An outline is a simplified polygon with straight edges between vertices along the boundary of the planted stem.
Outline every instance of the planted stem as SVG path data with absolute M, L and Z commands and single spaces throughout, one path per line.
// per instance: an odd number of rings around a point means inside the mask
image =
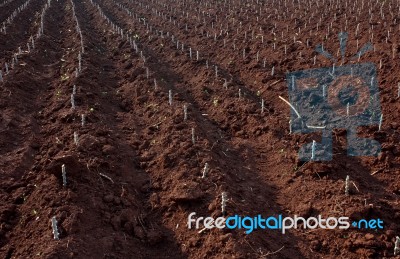
M 295 90 L 295 76 L 292 75 L 292 90 Z
M 67 184 L 66 175 L 66 171 L 65 164 L 63 164 L 62 167 L 62 175 L 63 185 L 65 188 Z
M 348 196 L 349 194 L 349 188 L 350 184 L 349 175 L 346 176 L 345 185 L 345 195 Z
M 396 255 L 400 255 L 400 237 L 398 236 L 396 236 L 396 237 L 394 252 L 395 257 Z
M 265 107 L 264 103 L 264 99 L 262 99 L 261 102 L 261 112 L 263 115 Z
M 207 173 L 208 173 L 209 167 L 208 163 L 205 163 L 205 165 L 202 172 L 202 178 L 205 178 Z
M 400 83 L 398 83 L 398 96 L 396 97 L 400 97 Z
M 78 68 L 79 74 L 81 72 L 82 68 L 82 62 L 81 58 L 82 60 L 81 54 L 79 51 L 78 58 Z
M 71 95 L 71 109 L 73 109 L 74 111 L 75 107 L 75 103 L 74 96 L 76 95 L 72 94 Z
M 187 106 L 186 103 L 183 107 L 184 115 L 184 121 L 188 120 L 187 119 Z
M 53 216 L 51 220 L 52 227 L 52 231 L 54 239 L 55 240 L 59 240 L 59 234 L 57 225 L 57 221 L 55 216 Z
M 227 194 L 226 192 L 222 192 L 221 197 L 221 207 L 222 213 L 225 217 L 226 212 L 226 208 Z
M 74 132 L 74 141 L 75 145 L 78 145 L 79 138 L 78 137 L 78 133 L 76 132 Z
M 316 146 L 316 142 L 317 141 L 313 140 L 312 145 L 311 156 L 311 160 L 314 160 L 315 158 L 315 152 Z

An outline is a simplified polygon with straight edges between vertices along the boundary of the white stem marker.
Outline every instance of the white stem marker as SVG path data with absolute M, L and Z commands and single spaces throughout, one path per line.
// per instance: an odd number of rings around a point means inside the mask
M 350 183 L 349 179 L 349 175 L 346 176 L 345 185 L 345 195 L 348 196 L 349 194 L 349 188 L 350 184 L 349 181 Z
M 208 173 L 209 168 L 208 163 L 205 163 L 205 165 L 203 169 L 202 176 L 202 178 L 205 178 L 207 173 Z
M 54 240 L 59 240 L 59 234 L 57 225 L 57 221 L 55 216 L 53 216 L 51 220 L 52 228 L 52 229 Z
M 311 160 L 314 160 L 315 158 L 315 154 L 316 142 L 317 141 L 313 140 L 312 145 L 311 156 Z
M 222 214 L 225 215 L 226 213 L 226 208 L 227 194 L 226 192 L 222 192 L 221 197 L 221 206 Z
M 396 255 L 400 255 L 400 237 L 398 236 L 396 236 L 396 237 L 394 252 L 395 257 Z
M 66 173 L 65 164 L 63 164 L 62 167 L 62 174 L 63 186 L 66 187 L 67 183 L 66 177 Z

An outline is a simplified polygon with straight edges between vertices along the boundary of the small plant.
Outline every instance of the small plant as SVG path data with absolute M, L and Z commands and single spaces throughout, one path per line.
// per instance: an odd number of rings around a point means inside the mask
M 216 98 L 214 98 L 213 103 L 214 106 L 218 106 L 218 104 L 219 100 Z
M 169 105 L 172 105 L 172 90 L 169 90 Z
M 191 131 L 192 139 L 192 143 L 195 144 L 195 130 L 196 129 L 192 128 L 192 133 Z
M 63 185 L 65 188 L 67 184 L 66 175 L 66 171 L 65 164 L 63 164 L 62 167 L 62 175 Z
M 51 220 L 52 227 L 52 231 L 54 239 L 55 240 L 59 240 L 59 234 L 57 225 L 57 221 L 55 216 L 53 216 Z
M 62 76 L 61 74 L 61 81 L 65 81 L 69 79 L 69 76 L 67 74 L 63 74 Z

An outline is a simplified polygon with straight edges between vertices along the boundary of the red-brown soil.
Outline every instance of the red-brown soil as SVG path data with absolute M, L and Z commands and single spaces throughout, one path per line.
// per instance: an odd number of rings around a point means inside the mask
M 243 0 L 213 1 L 78 0 L 53 0 L 44 17 L 44 32 L 29 54 L 25 45 L 39 29 L 42 10 L 47 1 L 34 0 L 7 27 L 7 34 L 0 34 L 0 62 L 5 80 L 0 84 L 0 258 L 345 258 L 393 258 L 395 237 L 400 235 L 400 151 L 398 82 L 400 50 L 399 2 L 394 1 L 379 2 L 312 1 L 308 2 Z M 375 126 L 361 128 L 359 133 L 379 141 L 383 146 L 379 157 L 350 157 L 346 155 L 346 131 L 340 128 L 334 132 L 334 159 L 329 162 L 299 162 L 297 152 L 302 144 L 322 137 L 318 134 L 289 134 L 289 107 L 277 97 L 287 95 L 286 72 L 330 66 L 331 62 L 315 52 L 315 46 L 321 44 L 337 58 L 339 45 L 337 34 L 343 30 L 349 31 L 345 64 L 358 63 L 350 60 L 362 45 L 372 39 L 375 49 L 361 57 L 360 62 L 374 62 L 378 68 L 378 82 L 384 119 L 381 131 Z M 357 230 L 293 229 L 284 234 L 277 230 L 257 230 L 248 235 L 242 230 L 213 229 L 199 232 L 186 226 L 188 214 L 195 211 L 198 216 L 221 217 L 221 192 L 227 192 L 227 215 L 254 216 L 258 215 L 347 216 L 353 220 L 378 217 L 384 221 L 384 230 Z M 0 24 L 24 1 L 15 0 L 0 8 Z M 4 63 L 9 62 L 19 46 L 23 49 L 18 65 L 5 76 Z M 73 15 L 74 10 L 81 29 L 84 48 L 81 73 L 76 77 L 81 41 Z M 58 221 L 60 240 L 54 240 L 50 220 L 54 215 Z M 345 196 L 344 183 L 348 174 L 353 182 L 349 195 Z M 62 185 L 61 167 L 65 163 L 68 186 Z M 135 51 L 126 36 L 135 37 L 139 52 Z M 71 95 L 75 84 L 75 109 L 71 109 Z M 205 163 L 209 164 L 208 176 L 201 178 Z M 184 120 L 183 105 L 188 106 L 188 119 Z M 265 112 L 261 113 L 261 99 L 265 99 Z M 86 118 L 85 126 L 81 125 L 81 114 Z M 78 144 L 74 144 L 74 132 L 78 134 Z M 123 36 L 117 32 L 116 25 L 123 30 Z M 172 105 L 169 104 L 169 90 L 172 94 Z M 196 134 L 192 144 L 192 128 Z M 370 20 L 369 9 L 374 13 Z

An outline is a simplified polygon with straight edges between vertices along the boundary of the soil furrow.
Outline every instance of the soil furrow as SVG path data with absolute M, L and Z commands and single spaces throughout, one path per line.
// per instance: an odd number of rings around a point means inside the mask
M 11 24 L 7 24 L 6 28 L 7 32 L 6 34 L 0 33 L 0 64 L 2 64 L 1 70 L 5 71 L 4 64 L 6 61 L 10 67 L 10 62 L 15 53 L 17 52 L 20 46 L 22 51 L 27 51 L 27 47 L 26 45 L 31 36 L 36 34 L 38 29 L 40 25 L 40 19 L 41 11 L 47 0 L 32 0 L 28 7 L 24 10 L 15 18 Z
M 59 43 L 61 39 L 59 25 L 55 22 L 63 18 L 63 13 L 54 11 L 62 6 L 62 2 L 53 2 L 54 6 L 50 7 L 45 19 L 45 30 L 48 34 L 44 36 L 36 43 L 37 49 L 21 60 L 25 62 L 26 66 L 17 68 L 15 73 L 19 75 L 19 81 L 7 82 L 6 86 L 10 93 L 4 100 L 4 107 L 3 120 L 9 121 L 2 137 L 9 153 L 3 155 L 4 158 L 13 158 L 4 162 L 6 175 L 1 184 L 2 194 L 2 200 L 9 205 L 1 205 L 2 225 L 2 232 L 1 239 L 2 245 L 0 254 L 4 258 L 22 257 L 27 254 L 32 254 L 36 251 L 42 251 L 46 243 L 36 242 L 42 237 L 41 233 L 32 231 L 39 226 L 42 230 L 47 231 L 49 219 L 45 218 L 37 203 L 36 197 L 31 195 L 38 186 L 35 180 L 37 170 L 36 163 L 42 149 L 43 133 L 43 121 L 40 117 L 43 109 L 48 103 L 44 100 L 44 96 L 56 73 L 53 64 L 61 58 L 60 53 L 62 52 Z M 44 65 L 52 68 L 46 73 L 38 72 Z M 31 205 L 35 208 L 32 212 Z M 31 235 L 37 235 L 34 239 Z
M 6 20 L 12 13 L 12 12 L 25 2 L 27 0 L 13 0 L 7 4 L 3 5 L 5 1 L 2 3 L 0 5 L 1 10 L 0 15 L 0 24 L 4 24 L 2 23 L 7 21 Z
M 234 172 L 237 172 L 238 168 L 241 173 L 239 178 L 244 181 L 249 183 L 253 188 L 260 191 L 266 186 L 268 186 L 268 183 L 264 183 L 260 186 L 258 181 L 254 181 L 254 178 L 258 178 L 255 173 L 251 169 L 252 160 L 247 165 L 248 154 L 252 152 L 248 147 L 240 144 L 235 143 L 235 146 L 232 146 L 229 142 L 223 141 L 228 137 L 224 137 L 220 139 L 221 143 L 221 147 L 218 144 L 215 148 L 220 148 L 230 155 L 227 156 L 234 161 L 240 161 L 241 165 L 233 163 L 233 167 L 227 170 L 229 177 L 235 177 L 235 174 L 231 174 Z M 156 54 L 151 54 L 151 51 L 144 51 L 145 56 L 154 56 L 154 58 L 146 58 L 146 63 L 149 63 L 157 61 L 156 66 L 161 67 L 158 65 L 162 64 L 163 69 L 159 72 L 155 70 L 155 74 L 164 78 L 168 78 L 169 83 L 173 77 L 177 79 L 176 87 L 177 86 L 182 84 L 182 74 L 176 74 L 173 69 L 174 65 L 170 66 L 169 64 L 165 63 L 160 63 L 160 57 L 161 53 L 158 53 L 156 58 Z M 185 99 L 190 101 L 190 103 L 196 104 L 198 100 L 201 100 L 201 97 L 197 96 L 192 100 L 191 94 L 192 92 L 190 86 L 186 91 L 181 90 Z M 256 246 L 261 246 L 264 241 L 262 240 L 261 235 L 254 236 L 242 244 L 242 248 L 245 247 L 248 249 L 250 249 L 248 242 L 253 242 L 257 239 Z M 243 188 L 247 189 L 248 187 L 242 186 L 237 190 L 237 192 L 241 194 L 237 196 L 243 198 L 241 202 L 249 200 L 254 200 L 254 194 L 252 194 L 248 197 L 241 196 L 246 192 L 239 189 Z M 226 164 L 226 159 L 228 158 L 222 157 L 214 158 L 215 163 L 218 165 L 222 164 Z M 264 201 L 269 207 L 274 208 L 273 211 L 280 212 L 279 208 L 274 207 L 274 201 L 269 199 L 268 201 Z M 267 193 L 260 193 L 258 196 L 259 199 L 270 197 L 274 194 L 269 192 Z M 209 117 L 213 117 L 214 113 L 212 108 L 204 107 L 205 111 L 208 112 Z M 255 215 L 259 209 L 253 208 L 254 209 L 245 208 L 244 211 L 252 211 Z M 277 247 L 279 243 L 275 243 L 270 251 L 279 249 L 281 247 Z M 213 130 L 208 129 L 207 135 L 215 131 L 220 131 L 217 127 Z M 186 86 L 190 85 L 188 81 L 184 81 L 185 87 L 181 89 L 187 89 Z M 225 132 L 220 132 L 221 136 L 227 135 Z M 233 195 L 236 191 L 228 191 Z M 173 63 L 173 60 L 168 59 L 169 62 Z M 113 9 L 107 8 L 107 12 Z M 198 105 L 194 105 L 194 107 L 202 107 Z M 228 183 L 225 185 L 229 186 L 232 185 Z M 202 121 L 201 125 L 208 125 L 203 123 Z M 208 106 L 203 103 L 202 103 L 203 106 Z M 230 179 L 225 181 L 232 181 Z M 212 122 L 213 125 L 216 122 Z M 235 199 L 234 197 L 231 199 Z M 241 205 L 241 207 L 245 205 Z

